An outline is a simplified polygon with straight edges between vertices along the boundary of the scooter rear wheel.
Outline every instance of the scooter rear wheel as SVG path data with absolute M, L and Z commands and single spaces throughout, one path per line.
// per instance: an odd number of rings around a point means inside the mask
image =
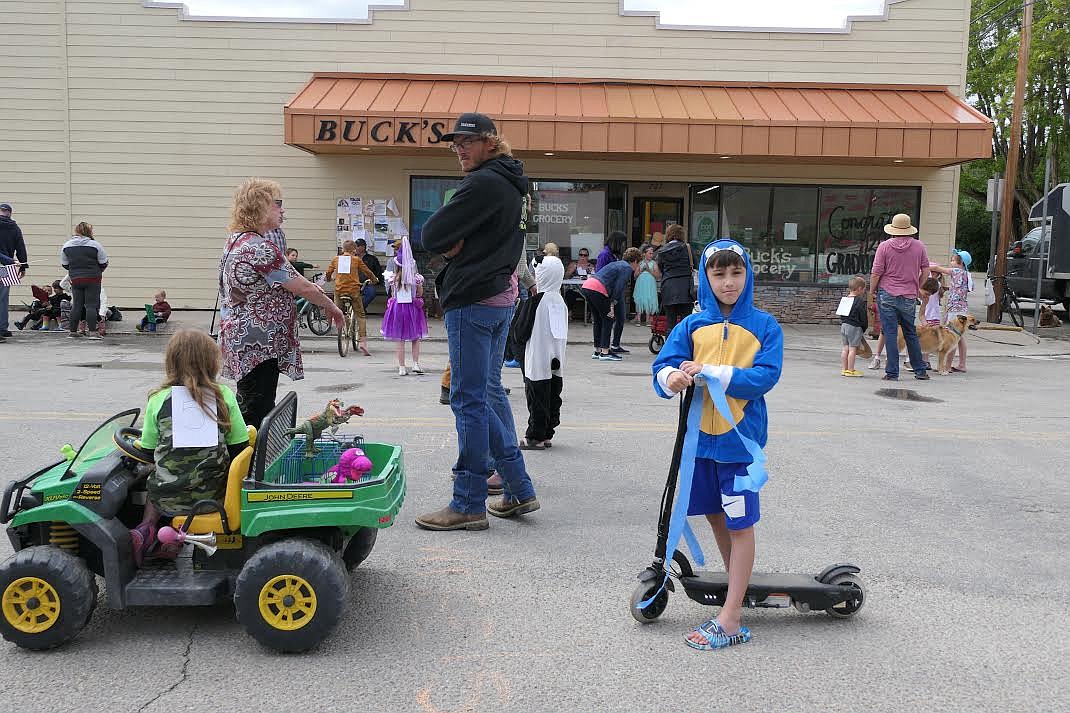
M 861 579 L 853 574 L 845 573 L 836 576 L 828 583 L 837 586 L 851 586 L 856 590 L 854 595 L 845 602 L 830 607 L 825 610 L 828 615 L 834 618 L 845 619 L 854 616 L 863 607 L 865 599 L 865 588 Z
M 636 621 L 644 624 L 652 622 L 663 614 L 667 607 L 669 593 L 667 588 L 663 588 L 649 605 L 644 608 L 639 605 L 653 596 L 661 586 L 660 582 L 647 582 L 639 583 L 633 592 L 630 602 L 629 611 Z

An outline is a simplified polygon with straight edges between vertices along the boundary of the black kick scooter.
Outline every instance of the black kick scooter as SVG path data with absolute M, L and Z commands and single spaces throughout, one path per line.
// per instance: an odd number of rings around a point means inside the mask
M 671 562 L 676 566 L 666 569 L 667 541 L 687 423 L 687 416 L 695 393 L 695 386 L 689 386 L 681 400 L 677 436 L 660 512 L 655 556 L 652 564 L 638 574 L 639 583 L 632 595 L 629 608 L 633 617 L 640 623 L 650 623 L 663 614 L 667 606 L 670 592 L 675 592 L 674 579 L 678 581 L 689 598 L 701 604 L 712 606 L 723 606 L 728 590 L 728 573 L 694 571 L 688 558 L 678 549 L 671 554 Z M 743 602 L 745 607 L 766 608 L 787 608 L 793 606 L 800 612 L 823 610 L 836 619 L 852 618 L 862 607 L 865 599 L 865 587 L 857 574 L 861 569 L 851 564 L 837 564 L 827 567 L 816 576 L 801 574 L 752 574 Z M 640 605 L 652 597 L 652 601 L 644 607 Z M 670 578 L 665 580 L 667 570 Z

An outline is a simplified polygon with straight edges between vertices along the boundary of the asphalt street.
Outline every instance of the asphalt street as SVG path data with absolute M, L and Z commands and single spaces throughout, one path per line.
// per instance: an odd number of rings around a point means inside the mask
M 868 588 L 865 608 L 850 621 L 786 610 L 747 611 L 753 642 L 724 652 L 697 652 L 682 643 L 686 632 L 715 612 L 676 594 L 658 622 L 639 626 L 627 613 L 636 573 L 649 563 L 675 427 L 675 404 L 655 398 L 649 383 L 650 354 L 638 347 L 621 363 L 592 362 L 584 345 L 569 347 L 562 428 L 551 451 L 526 454 L 543 509 L 517 520 L 492 520 L 489 532 L 432 534 L 415 528 L 414 516 L 447 503 L 455 441 L 451 411 L 437 402 L 445 344 L 425 344 L 425 376 L 398 377 L 392 349 L 377 341 L 374 356 L 339 358 L 327 340 L 311 345 L 305 381 L 281 381 L 280 394 L 295 388 L 306 416 L 335 396 L 366 407 L 360 428 L 367 438 L 404 445 L 409 494 L 396 525 L 382 532 L 372 556 L 353 574 L 348 609 L 335 634 L 309 655 L 278 655 L 259 646 L 236 623 L 232 607 L 111 611 L 101 605 L 83 634 L 63 649 L 34 654 L 0 641 L 0 711 L 328 711 L 659 711 L 663 710 L 798 711 L 1065 711 L 1070 631 L 1065 609 L 1070 599 L 1070 501 L 1066 359 L 971 355 L 970 373 L 916 382 L 905 373 L 900 392 L 882 397 L 876 371 L 859 380 L 839 377 L 838 351 L 789 340 L 783 380 L 770 396 L 770 481 L 763 492 L 756 570 L 816 573 L 830 563 L 855 562 Z M 55 459 L 63 442 L 78 442 L 110 414 L 139 405 L 161 377 L 163 339 L 108 338 L 104 342 L 19 338 L 0 345 L 0 430 L 6 481 Z M 517 422 L 527 419 L 519 371 L 505 370 Z M 697 520 L 693 523 L 714 568 L 719 567 L 711 533 Z M 0 539 L 0 559 L 11 554 L 7 537 Z

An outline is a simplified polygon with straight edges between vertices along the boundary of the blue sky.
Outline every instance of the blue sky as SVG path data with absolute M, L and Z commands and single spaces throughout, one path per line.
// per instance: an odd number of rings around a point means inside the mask
M 821 29 L 843 27 L 848 16 L 882 15 L 886 0 L 736 0 L 623 0 L 622 7 L 627 12 L 660 12 L 662 24 L 737 27 L 775 27 Z M 367 19 L 369 3 L 359 0 L 306 0 L 302 2 L 291 0 L 184 0 L 191 15 L 278 18 L 337 19 Z M 372 5 L 402 7 L 406 0 L 375 0 Z M 502 0 L 504 6 L 509 0 Z

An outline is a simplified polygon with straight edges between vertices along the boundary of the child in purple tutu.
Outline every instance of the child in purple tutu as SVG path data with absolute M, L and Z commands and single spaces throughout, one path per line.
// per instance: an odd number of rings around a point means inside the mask
M 402 244 L 393 262 L 394 271 L 384 274 L 389 298 L 381 329 L 384 338 L 397 342 L 398 374 L 403 377 L 408 373 L 405 362 L 405 342 L 412 342 L 413 374 L 424 374 L 419 364 L 420 342 L 427 334 L 427 326 L 423 300 L 423 276 L 418 272 L 407 236 L 402 238 Z

